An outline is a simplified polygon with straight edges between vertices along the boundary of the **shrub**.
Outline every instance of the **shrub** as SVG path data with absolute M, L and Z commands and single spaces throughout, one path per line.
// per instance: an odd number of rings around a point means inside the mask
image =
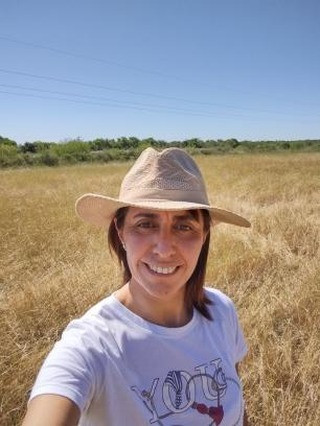
M 23 154 L 22 156 L 26 165 L 31 166 L 37 164 L 37 158 L 36 156 L 29 153 L 25 153 L 27 154 Z
M 49 152 L 45 152 L 40 155 L 40 162 L 48 166 L 57 166 L 59 163 L 59 159 L 57 155 L 55 153 L 51 152 L 47 151 Z
M 93 161 L 102 162 L 107 163 L 113 160 L 112 156 L 109 151 L 110 150 L 102 150 L 104 151 L 92 152 L 90 157 L 92 162 Z
M 89 153 L 90 151 L 90 145 L 87 143 L 80 140 L 73 140 L 75 141 L 70 141 L 66 143 L 53 144 L 50 149 L 51 151 L 59 157 L 63 157 L 66 155 L 72 155 L 74 156 L 79 155 L 79 158 L 81 158 L 81 154 Z
M 5 143 L 0 143 L 0 166 L 3 167 L 18 166 L 23 164 L 24 162 L 22 157 L 18 155 L 18 149 L 16 145 L 9 144 Z
M 8 138 L 3 138 L 5 137 L 0 136 L 0 145 L 12 146 L 17 147 L 17 143 L 14 141 Z
M 17 147 L 13 145 L 3 144 L 1 142 L 0 147 L 0 158 L 11 158 L 15 157 L 18 153 L 18 151 Z

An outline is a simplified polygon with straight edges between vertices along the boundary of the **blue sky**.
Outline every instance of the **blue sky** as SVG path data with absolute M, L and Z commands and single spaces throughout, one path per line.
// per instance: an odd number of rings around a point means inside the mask
M 79 137 L 87 140 L 101 137 L 114 138 L 122 136 L 152 137 L 165 140 L 184 139 L 195 137 L 217 139 L 236 138 L 240 140 L 320 138 L 320 0 L 56 0 L 52 2 L 41 0 L 0 0 L 0 135 L 11 138 L 20 143 L 37 140 L 58 141 Z

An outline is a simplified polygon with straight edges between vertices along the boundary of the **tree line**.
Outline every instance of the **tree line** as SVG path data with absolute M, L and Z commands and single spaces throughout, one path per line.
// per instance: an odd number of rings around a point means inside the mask
M 122 137 L 114 139 L 98 138 L 91 141 L 85 141 L 79 138 L 62 142 L 50 142 L 36 141 L 19 144 L 8 138 L 0 136 L 0 168 L 40 165 L 53 166 L 65 164 L 73 164 L 81 162 L 95 162 L 106 163 L 112 161 L 124 161 L 136 158 L 142 150 L 148 147 L 162 148 L 169 147 L 177 147 L 185 149 L 191 154 L 214 155 L 231 153 L 235 154 L 265 152 L 303 151 L 312 152 L 320 151 L 320 140 L 268 141 L 251 141 L 247 140 L 239 141 L 234 138 L 223 140 L 215 140 L 211 139 L 205 140 L 197 138 L 169 142 L 152 138 L 141 139 L 134 137 Z

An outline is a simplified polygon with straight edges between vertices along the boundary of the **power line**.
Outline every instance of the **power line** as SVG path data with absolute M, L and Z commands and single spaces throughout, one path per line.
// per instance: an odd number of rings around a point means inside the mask
M 0 35 L 0 39 L 14 43 L 49 51 L 67 56 L 89 60 L 109 65 L 115 66 L 142 73 L 151 74 L 184 82 L 191 82 L 178 76 L 157 71 L 153 70 L 149 70 L 131 66 L 121 63 L 91 56 L 78 53 L 75 53 L 68 51 L 47 46 L 41 44 L 23 41 L 15 38 L 10 37 L 6 35 Z
M 64 79 L 50 76 L 45 76 L 37 74 L 30 73 L 19 71 L 0 68 L 0 72 L 10 74 L 25 76 L 34 78 L 41 79 L 70 84 L 83 86 L 84 87 L 96 88 L 111 91 L 129 94 L 139 96 L 151 97 L 169 100 L 179 101 L 196 104 L 203 105 L 208 105 L 220 107 L 224 105 L 205 102 L 194 101 L 189 99 L 154 94 L 150 93 L 133 91 L 128 89 L 124 89 L 116 88 L 108 86 L 89 83 L 72 80 L 68 79 Z M 224 107 L 230 108 L 239 109 L 238 107 L 234 107 L 225 105 Z
M 131 109 L 150 112 L 163 113 L 169 112 L 175 114 L 184 115 L 199 116 L 211 118 L 215 117 L 224 118 L 218 115 L 193 112 L 187 112 L 176 110 L 175 112 L 174 110 L 170 111 L 160 110 L 156 108 L 151 109 L 146 107 L 138 107 L 126 105 L 122 105 L 103 102 L 82 101 L 69 98 L 65 98 L 45 96 L 32 94 L 20 93 L 13 92 L 0 90 L 0 93 L 19 96 L 54 100 L 71 102 L 81 104 L 85 104 L 103 106 L 109 106 L 117 108 L 127 109 Z M 229 114 L 226 118 L 230 118 Z
M 131 109 L 140 111 L 144 111 L 154 113 L 168 113 L 177 115 L 192 116 L 198 116 L 202 117 L 211 118 L 226 119 L 237 118 L 251 122 L 260 121 L 259 119 L 251 117 L 226 114 L 220 114 L 222 113 L 215 114 L 195 112 L 185 112 L 182 110 L 173 110 L 167 111 L 164 109 L 158 109 L 157 107 L 151 108 L 134 106 L 109 103 L 105 102 L 95 102 L 91 101 L 77 100 L 69 98 L 54 97 L 32 94 L 20 93 L 0 90 L 0 93 L 5 94 L 23 97 L 27 97 L 52 100 L 76 103 L 76 104 L 95 105 L 105 107 L 110 107 L 124 109 Z M 276 119 L 272 119 L 273 122 L 281 122 L 284 120 Z
M 183 112 L 197 113 L 206 114 L 204 115 L 210 114 L 210 112 L 204 111 L 196 111 L 188 109 L 176 107 L 172 107 L 164 105 L 149 104 L 137 102 L 122 101 L 115 99 L 103 97 L 88 95 L 83 95 L 69 92 L 57 91 L 36 88 L 17 85 L 5 84 L 0 84 L 1 87 L 26 90 L 52 94 L 57 95 L 71 96 L 73 97 L 98 100 L 99 101 L 109 102 L 113 102 L 117 103 L 121 105 L 125 105 L 140 106 L 145 107 L 158 108 Z
M 201 105 L 211 106 L 228 109 L 232 109 L 238 111 L 245 111 L 257 113 L 285 114 L 285 112 L 262 110 L 258 110 L 253 108 L 237 107 L 223 104 L 206 102 L 201 102 L 183 98 L 152 94 L 152 93 L 139 92 L 126 89 L 115 88 L 110 86 L 100 85 L 67 79 L 60 78 L 30 73 L 19 71 L 0 68 L 0 72 L 10 74 L 29 77 L 38 79 L 70 84 L 89 88 L 102 89 L 104 90 L 122 93 L 138 96 L 153 97 L 153 98 L 164 99 L 174 101 L 184 102 L 192 104 Z
M 166 78 L 172 79 L 190 84 L 197 84 L 206 87 L 210 87 L 202 81 L 194 81 L 182 78 L 176 75 L 164 73 L 158 71 L 145 69 L 131 66 L 121 63 L 87 55 L 72 52 L 65 50 L 52 47 L 37 43 L 29 42 L 12 37 L 2 33 L 0 36 L 0 40 L 1 40 L 49 51 L 67 56 L 89 60 L 100 63 L 111 65 L 138 72 L 147 74 L 151 74 Z M 252 111 L 258 111 L 254 108 L 250 108 L 238 107 L 230 105 L 226 105 L 215 103 L 195 101 L 187 99 L 152 94 L 150 93 L 137 92 L 129 90 L 103 87 L 108 90 L 121 91 L 133 94 L 133 95 L 157 97 L 167 99 L 199 104 L 216 106 L 225 108 Z M 219 89 L 229 90 L 228 91 L 241 93 L 246 95 L 256 93 L 252 91 L 236 90 L 230 87 L 219 84 Z M 288 104 L 297 104 L 297 102 L 284 99 L 277 97 L 277 99 Z M 299 104 L 307 106 L 319 106 L 319 104 L 311 103 L 302 103 L 299 100 Z M 272 111 L 265 110 L 261 110 L 261 112 L 267 112 L 272 113 Z
M 18 89 L 33 91 L 43 93 L 47 93 L 55 95 L 60 95 L 86 99 L 91 99 L 104 102 L 111 102 L 116 103 L 121 105 L 136 106 L 161 109 L 169 111 L 173 111 L 185 113 L 198 114 L 202 114 L 205 116 L 212 116 L 213 112 L 211 111 L 195 110 L 177 107 L 173 107 L 165 105 L 143 103 L 139 102 L 134 102 L 104 97 L 98 96 L 86 95 L 70 92 L 58 91 L 43 89 L 32 87 L 28 87 L 19 85 L 5 84 L 0 83 L 0 86 L 5 88 Z M 234 117 L 238 118 L 243 117 L 243 115 L 235 114 L 227 113 L 230 118 Z M 281 113 L 289 115 L 289 113 Z M 298 115 L 301 116 L 301 114 Z M 307 115 L 310 116 L 310 114 Z

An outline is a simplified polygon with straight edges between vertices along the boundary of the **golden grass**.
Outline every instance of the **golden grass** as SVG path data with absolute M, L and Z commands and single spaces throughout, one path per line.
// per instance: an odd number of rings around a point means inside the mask
M 213 231 L 207 278 L 208 282 L 229 294 L 236 303 L 249 345 L 250 351 L 241 368 L 251 425 L 320 425 L 319 383 L 320 375 L 319 306 L 320 178 L 320 154 L 279 154 L 274 155 L 212 156 L 195 158 L 205 175 L 211 200 L 217 205 L 236 211 L 251 219 L 253 227 L 247 230 L 220 224 Z M 91 305 L 112 291 L 120 281 L 120 272 L 109 256 L 104 233 L 82 223 L 74 214 L 74 200 L 84 192 L 98 192 L 116 195 L 122 178 L 130 164 L 111 164 L 107 165 L 85 165 L 52 169 L 44 168 L 0 171 L 1 264 L 0 262 L 0 425 L 10 426 L 19 424 L 24 412 L 28 390 L 43 359 L 70 319 L 80 315 Z

